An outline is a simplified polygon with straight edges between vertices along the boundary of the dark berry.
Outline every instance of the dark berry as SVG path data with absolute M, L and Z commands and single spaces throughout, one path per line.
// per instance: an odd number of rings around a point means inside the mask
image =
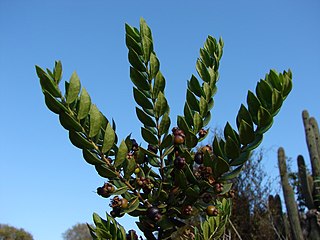
M 206 136 L 207 132 L 208 131 L 204 129 L 200 129 L 202 130 L 199 130 L 199 138 L 202 138 Z
M 211 194 L 207 193 L 205 193 L 202 198 L 202 199 L 205 203 L 209 203 L 212 199 L 212 198 Z
M 161 216 L 159 209 L 155 207 L 151 207 L 147 209 L 147 217 L 155 221 L 156 221 L 160 220 Z
M 185 139 L 183 136 L 179 135 L 175 135 L 174 138 L 174 144 L 177 144 L 175 145 L 179 144 L 183 144 Z
M 187 205 L 182 208 L 182 213 L 185 215 L 191 215 L 193 210 L 192 206 L 191 205 Z
M 203 162 L 203 153 L 201 152 L 197 152 L 194 157 L 194 161 L 198 164 L 202 164 Z
M 175 168 L 179 169 L 183 169 L 186 164 L 185 158 L 179 157 L 179 156 L 175 158 L 174 163 Z

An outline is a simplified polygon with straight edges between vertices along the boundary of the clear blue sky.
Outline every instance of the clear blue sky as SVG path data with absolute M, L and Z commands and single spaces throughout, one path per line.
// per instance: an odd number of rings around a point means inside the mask
M 276 119 L 273 127 L 266 135 L 262 146 L 267 150 L 263 164 L 269 173 L 276 175 L 276 151 L 279 146 L 283 146 L 288 156 L 295 158 L 299 153 L 308 158 L 300 112 L 305 108 L 320 121 L 320 74 L 320 2 L 316 0 L 222 1 L 171 1 L 146 1 L 66 0 L 44 1 L 0 0 L 0 102 L 1 106 L 0 131 L 0 223 L 6 223 L 29 230 L 37 240 L 58 240 L 66 229 L 78 222 L 91 222 L 91 213 L 96 212 L 103 216 L 108 207 L 109 201 L 98 197 L 94 192 L 104 181 L 82 158 L 81 152 L 70 144 L 67 133 L 60 125 L 57 117 L 46 108 L 34 67 L 35 64 L 52 69 L 55 60 L 61 59 L 64 67 L 64 79 L 68 80 L 72 72 L 76 70 L 92 99 L 109 119 L 114 118 L 117 123 L 119 137 L 123 138 L 131 132 L 139 140 L 140 125 L 135 115 L 126 49 L 124 39 L 124 23 L 138 26 L 140 16 L 144 17 L 152 29 L 156 52 L 161 62 L 161 69 L 167 81 L 166 93 L 171 109 L 171 117 L 181 114 L 185 96 L 186 81 L 195 73 L 195 63 L 199 50 L 208 34 L 218 37 L 222 36 L 225 42 L 224 55 L 221 62 L 221 74 L 211 125 L 221 127 L 229 120 L 234 127 L 237 112 L 241 103 L 245 102 L 247 90 L 255 90 L 256 82 L 272 68 L 281 71 L 291 68 L 294 79 L 294 88 Z M 120 220 L 129 229 L 133 227 L 134 221 Z

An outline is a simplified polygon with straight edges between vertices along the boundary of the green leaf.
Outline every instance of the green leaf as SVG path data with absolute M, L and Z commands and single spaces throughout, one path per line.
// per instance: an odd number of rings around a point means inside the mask
M 261 105 L 261 104 L 258 98 L 250 91 L 248 91 L 247 98 L 248 109 L 255 124 L 258 124 L 258 111 Z
M 80 91 L 81 86 L 79 78 L 76 72 L 73 72 L 73 73 L 70 79 L 67 92 L 66 98 L 66 102 L 69 104 L 70 104 L 76 100 Z
M 142 45 L 142 49 L 145 63 L 148 63 L 150 59 L 150 55 L 153 50 L 153 45 L 151 31 L 150 29 L 143 18 L 141 18 L 140 21 L 140 30 Z
M 139 56 L 142 55 L 142 51 L 140 41 L 140 35 L 138 40 L 135 39 L 135 38 L 128 34 L 126 34 L 125 39 L 126 45 L 128 49 L 133 49 Z
M 160 71 L 158 71 L 155 77 L 153 89 L 152 95 L 154 100 L 155 98 L 156 100 L 157 95 L 158 97 L 159 92 L 164 92 L 165 86 L 165 79 Z
M 229 165 L 222 157 L 218 156 L 215 160 L 216 160 L 216 166 L 214 170 L 215 177 L 219 177 L 224 173 L 228 171 L 229 171 Z
M 178 116 L 177 119 L 177 123 L 178 127 L 184 131 L 184 133 L 188 132 L 189 130 L 189 128 L 186 122 L 184 117 L 180 116 Z
M 198 133 L 201 128 L 202 130 L 203 125 L 203 121 L 199 113 L 197 112 L 195 112 L 193 119 L 194 123 L 193 121 L 194 129 L 194 133 Z
M 72 144 L 77 147 L 81 149 L 94 149 L 94 144 L 87 139 L 86 138 L 84 135 L 79 132 L 78 132 L 71 130 L 69 132 L 69 138 Z
M 88 93 L 85 88 L 82 88 L 82 90 L 80 96 L 79 108 L 77 116 L 78 119 L 81 120 L 85 118 L 89 113 L 91 105 L 91 99 Z
M 101 152 L 102 151 L 104 153 L 108 152 L 113 146 L 115 142 L 115 132 L 109 122 L 105 130 L 104 139 Z
M 134 100 L 135 98 L 136 103 L 140 106 L 145 109 L 153 109 L 153 105 L 150 101 L 145 95 L 143 92 L 134 87 L 133 90 Z
M 261 143 L 263 138 L 263 134 L 259 133 L 256 133 L 255 136 L 255 138 L 253 142 L 252 142 L 243 149 L 243 151 L 250 151 L 258 147 Z
M 261 106 L 258 111 L 258 124 L 257 124 L 260 130 L 260 128 L 263 128 L 267 127 L 271 124 L 272 124 L 273 119 L 271 115 L 268 111 L 268 110 Z
M 228 136 L 226 140 L 225 148 L 225 152 L 228 158 L 232 159 L 236 159 L 240 154 L 240 148 L 238 144 L 229 136 Z
M 158 140 L 156 136 L 148 129 L 142 127 L 141 129 L 141 133 L 144 140 L 149 143 L 153 145 L 157 145 L 158 144 Z
M 114 166 L 114 167 L 118 169 L 122 164 L 126 158 L 128 151 L 128 149 L 124 140 L 123 140 L 120 145 L 115 159 Z
M 133 48 L 129 48 L 128 57 L 128 59 L 130 63 L 133 67 L 139 71 L 146 72 L 146 68 L 143 62 L 143 61 L 138 54 Z
M 244 150 L 237 159 L 235 159 L 230 162 L 230 166 L 240 166 L 238 165 L 242 166 L 248 159 L 250 155 L 250 150 Z
M 161 92 L 159 92 L 157 99 L 155 103 L 154 111 L 155 113 L 155 117 L 158 118 L 159 118 L 167 111 L 168 107 L 167 101 L 163 93 Z
M 253 124 L 252 119 L 250 113 L 247 109 L 242 103 L 241 105 L 237 115 L 236 122 L 238 129 L 239 129 L 241 121 L 243 120 L 253 128 Z
M 202 90 L 199 82 L 197 78 L 193 75 L 192 74 L 190 81 L 188 81 L 188 87 L 192 93 L 193 92 L 196 96 L 201 97 L 202 95 Z
M 184 109 L 184 115 L 186 122 L 187 123 L 189 128 L 192 128 L 193 124 L 194 121 L 192 112 L 187 102 L 185 102 Z
M 58 86 L 50 76 L 42 69 L 38 66 L 35 66 L 36 70 L 36 72 L 40 80 L 40 83 L 43 90 L 46 90 L 55 97 L 62 97 L 62 95 L 58 87 Z
M 144 76 L 141 72 L 132 67 L 130 67 L 130 78 L 136 87 L 141 90 L 146 90 L 147 92 L 150 88 L 149 82 L 148 84 L 145 74 Z
M 271 69 L 269 72 L 269 73 L 266 78 L 266 79 L 268 82 L 269 83 L 276 89 L 280 92 L 281 92 L 282 88 L 281 83 L 279 79 L 279 75 L 275 70 Z
M 95 104 L 92 104 L 89 112 L 90 118 L 90 125 L 89 136 L 90 138 L 96 136 L 99 132 L 102 124 L 103 118 L 102 120 L 102 115 L 99 110 Z
M 204 127 L 208 125 L 211 119 L 211 114 L 209 111 L 205 117 L 204 117 L 203 121 L 203 125 Z
M 160 67 L 160 63 L 154 52 L 151 52 L 150 59 L 150 78 L 152 79 L 156 77 L 154 76 L 156 76 L 158 72 Z
M 175 170 L 175 180 L 178 187 L 184 190 L 187 188 L 187 179 L 183 171 L 181 170 Z
M 129 208 L 124 209 L 125 214 L 126 213 L 129 213 L 135 211 L 139 206 L 139 198 L 137 197 L 131 200 L 130 201 L 128 207 Z
M 266 108 L 266 109 L 270 109 L 272 105 L 272 89 L 268 83 L 266 81 L 262 80 L 261 81 L 257 83 L 256 89 L 256 93 L 258 98 L 262 104 L 262 106 Z
M 136 114 L 141 123 L 142 123 L 146 126 L 152 127 L 156 127 L 156 124 L 150 116 L 148 115 L 142 110 L 136 107 Z
M 190 109 L 194 111 L 198 111 L 198 112 L 200 111 L 199 106 L 199 102 L 194 95 L 189 89 L 187 89 L 187 93 L 186 98 L 187 102 L 190 107 Z
M 204 66 L 208 67 L 212 65 L 212 60 L 209 53 L 208 53 L 206 49 L 202 48 L 200 50 L 200 55 L 201 61 L 206 65 Z
M 48 108 L 48 109 L 57 114 L 58 114 L 62 111 L 63 111 L 67 112 L 68 110 L 65 106 L 50 93 L 46 90 L 43 90 L 43 93 L 45 97 L 45 103 Z
M 101 164 L 97 165 L 99 164 L 95 165 L 95 168 L 99 175 L 102 177 L 110 179 L 117 178 L 117 176 L 116 172 L 115 172 L 109 167 L 105 164 L 99 165 Z
M 244 165 L 239 165 L 241 166 L 237 167 L 230 172 L 227 173 L 223 175 L 220 179 L 222 181 L 230 180 L 235 178 L 238 177 L 242 170 L 243 166 Z
M 135 169 L 137 165 L 134 159 L 126 159 L 124 166 L 124 178 L 128 180 L 129 180 Z
M 231 126 L 229 122 L 227 122 L 225 127 L 224 130 L 224 138 L 227 139 L 228 137 L 232 137 L 230 138 L 236 143 L 238 143 L 239 142 L 237 134 L 235 132 Z
M 125 24 L 125 30 L 127 35 L 131 36 L 134 40 L 138 42 L 140 41 L 140 37 L 138 29 L 127 24 Z
M 173 138 L 172 140 L 172 136 L 173 135 L 169 134 L 165 136 L 162 141 L 160 147 L 162 149 L 164 149 L 168 147 L 172 144 Z
M 217 137 L 217 136 L 214 137 L 213 146 L 213 153 L 217 156 L 219 156 L 224 157 L 224 153 L 221 148 L 220 143 L 220 142 Z
M 186 146 L 191 149 L 192 148 L 193 148 L 197 145 L 198 141 L 198 140 L 197 136 L 193 133 L 189 131 L 187 131 L 186 133 L 185 131 L 186 139 L 185 137 Z
M 55 66 L 53 71 L 54 79 L 57 84 L 59 84 L 60 81 L 62 77 L 62 66 L 61 61 L 55 61 Z
M 210 75 L 204 63 L 199 59 L 198 59 L 196 63 L 196 69 L 198 73 L 202 80 L 206 82 L 210 82 Z
M 200 111 L 200 115 L 203 117 L 205 117 L 207 115 L 208 109 L 208 105 L 206 100 L 201 96 L 199 104 Z
M 254 131 L 251 125 L 246 122 L 245 120 L 241 120 L 239 128 L 239 133 L 240 143 L 244 145 L 246 145 L 252 142 L 255 138 Z
M 171 122 L 168 112 L 166 112 L 162 117 L 159 127 L 159 133 L 160 135 L 167 134 L 170 127 Z
M 75 119 L 67 113 L 65 112 L 60 112 L 59 117 L 60 122 L 63 127 L 68 130 L 73 130 L 79 132 L 83 131 L 82 130 L 82 127 L 80 123 Z
M 209 84 L 205 82 L 203 85 L 203 89 L 204 95 L 206 100 L 209 101 L 211 98 L 213 94 L 212 95 L 212 91 L 211 88 Z
M 88 163 L 94 165 L 102 165 L 106 163 L 102 160 L 103 159 L 98 158 L 96 153 L 94 153 L 91 151 L 87 149 L 83 149 L 82 151 L 83 155 L 83 157 L 86 161 Z
M 272 96 L 272 116 L 275 116 L 278 112 L 280 109 L 282 105 L 283 101 L 281 94 L 277 89 L 273 89 Z

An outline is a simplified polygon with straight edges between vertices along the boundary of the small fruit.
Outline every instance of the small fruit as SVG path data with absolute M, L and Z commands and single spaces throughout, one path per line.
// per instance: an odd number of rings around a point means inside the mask
M 212 195 L 208 193 L 205 193 L 202 198 L 203 202 L 208 203 L 212 200 Z
M 175 168 L 179 169 L 183 169 L 186 164 L 185 158 L 179 157 L 179 156 L 175 158 L 174 163 Z
M 123 209 L 129 208 L 128 207 L 128 200 L 126 198 L 122 198 L 121 201 L 121 205 L 119 206 Z
M 179 135 L 175 135 L 174 138 L 174 144 L 177 144 L 175 145 L 179 144 L 183 144 L 185 139 L 183 136 Z
M 138 167 L 136 168 L 135 168 L 134 172 L 135 174 L 139 174 L 140 172 L 140 168 Z
M 200 164 L 198 165 L 202 164 L 204 159 L 203 158 L 203 153 L 201 152 L 197 152 L 194 157 L 194 161 L 198 164 Z
M 206 208 L 206 212 L 208 216 L 217 216 L 218 215 L 218 211 L 216 207 L 212 205 L 210 205 Z
M 205 152 L 212 153 L 212 147 L 210 145 L 206 145 L 207 146 L 203 146 L 201 149 L 201 150 L 204 154 Z
M 154 207 L 151 207 L 147 209 L 147 217 L 155 221 L 159 221 L 161 217 L 161 214 L 158 208 Z
M 202 138 L 206 136 L 208 132 L 208 131 L 204 129 L 200 129 L 199 132 L 199 138 Z
M 191 205 L 187 205 L 182 208 L 182 213 L 185 215 L 191 215 L 193 210 L 192 206 Z

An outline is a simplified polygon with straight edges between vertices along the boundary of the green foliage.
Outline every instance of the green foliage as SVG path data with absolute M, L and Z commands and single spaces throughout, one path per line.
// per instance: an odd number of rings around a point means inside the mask
M 120 217 L 126 214 L 139 217 L 137 224 L 147 239 L 155 239 L 154 233 L 161 239 L 168 239 L 181 227 L 191 226 L 188 220 L 203 213 L 208 206 L 214 206 L 218 209 L 222 209 L 216 217 L 207 219 L 203 225 L 216 224 L 208 229 L 208 235 L 203 235 L 202 231 L 208 227 L 197 228 L 200 236 L 216 238 L 224 228 L 229 216 L 230 208 L 225 199 L 232 185 L 230 181 L 238 175 L 251 152 L 261 143 L 263 135 L 271 126 L 274 118 L 291 89 L 291 71 L 278 73 L 273 70 L 257 84 L 256 93 L 248 92 L 247 103 L 248 107 L 241 105 L 236 120 L 238 131 L 234 130 L 228 122 L 224 129 L 224 139 L 215 138 L 213 142 L 197 151 L 196 147 L 207 137 L 209 124 L 219 77 L 219 64 L 223 51 L 223 42 L 208 35 L 196 64 L 196 70 L 200 80 L 193 74 L 187 84 L 186 100 L 184 106 L 183 116 L 178 116 L 176 126 L 169 132 L 171 124 L 170 109 L 165 93 L 166 81 L 160 69 L 160 62 L 154 50 L 152 33 L 145 20 L 141 19 L 139 29 L 126 24 L 124 29 L 130 65 L 130 78 L 133 84 L 133 97 L 137 105 L 136 110 L 137 116 L 141 123 L 141 135 L 148 147 L 139 144 L 129 135 L 119 143 L 115 123 L 108 120 L 91 101 L 89 94 L 81 86 L 79 78 L 76 73 L 72 74 L 70 81 L 65 83 L 66 91 L 63 96 L 59 88 L 63 66 L 58 60 L 53 71 L 46 72 L 36 65 L 36 68 L 47 106 L 51 111 L 59 115 L 60 124 L 69 132 L 69 137 L 72 144 L 81 149 L 85 160 L 94 166 L 100 176 L 108 179 L 108 183 L 98 189 L 98 194 L 107 198 L 114 195 L 110 205 L 113 209 L 105 221 L 94 214 L 96 229 L 90 229 L 97 239 L 110 236 L 110 231 L 123 234 L 122 228 L 114 222 L 114 217 Z M 202 159 L 194 160 L 196 153 Z
M 7 240 L 33 240 L 33 236 L 22 228 L 19 229 L 9 225 L 5 224 L 0 224 L 0 239 Z
M 82 224 L 78 223 L 79 224 L 76 224 L 69 229 L 66 230 L 62 235 L 64 240 L 90 240 L 92 239 L 88 226 L 91 227 L 93 226 L 83 223 Z

